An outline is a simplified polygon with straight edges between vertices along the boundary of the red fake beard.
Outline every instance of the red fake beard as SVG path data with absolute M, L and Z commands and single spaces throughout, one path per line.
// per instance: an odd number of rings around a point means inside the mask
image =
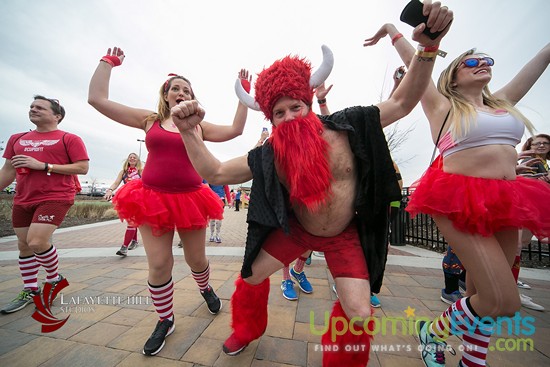
M 332 175 L 329 165 L 328 156 L 329 144 L 322 138 L 323 126 L 317 115 L 310 111 L 307 116 L 282 123 L 273 128 L 271 141 L 273 146 L 277 168 L 282 179 L 286 181 L 291 203 L 303 206 L 310 212 L 316 212 L 330 195 Z

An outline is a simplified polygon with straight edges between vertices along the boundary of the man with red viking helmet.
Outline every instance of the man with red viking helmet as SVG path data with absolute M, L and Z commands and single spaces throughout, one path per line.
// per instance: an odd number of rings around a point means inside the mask
M 315 89 L 329 76 L 333 63 L 332 51 L 323 45 L 323 65 L 312 76 L 310 62 L 295 56 L 289 56 L 277 61 L 259 74 L 255 83 L 255 99 L 243 91 L 239 80 L 236 89 L 241 101 L 250 107 L 262 111 L 273 127 L 272 135 L 265 144 L 252 150 L 246 155 L 222 163 L 209 152 L 195 126 L 203 119 L 205 112 L 197 101 L 185 101 L 171 109 L 173 120 L 180 131 L 192 163 L 202 177 L 212 184 L 237 184 L 253 179 L 251 198 L 247 219 L 248 227 L 244 262 L 232 299 L 232 335 L 224 342 L 223 351 L 229 355 L 235 355 L 264 333 L 267 325 L 267 308 L 269 289 L 269 276 L 288 264 L 308 249 L 324 252 L 327 264 L 337 285 L 339 299 L 335 304 L 330 317 L 348 321 L 346 327 L 334 331 L 331 325 L 323 336 L 323 364 L 327 366 L 366 366 L 369 356 L 372 322 L 367 322 L 372 313 L 369 300 L 371 291 L 379 292 L 385 265 L 387 242 L 387 208 L 390 202 L 400 199 L 400 192 L 392 162 L 382 128 L 407 115 L 419 101 L 430 80 L 438 45 L 453 17 L 447 8 L 427 0 L 424 4 L 424 14 L 431 14 L 427 22 L 433 31 L 444 31 L 435 41 L 421 33 L 427 25 L 423 24 L 414 29 L 413 38 L 430 51 L 421 51 L 411 63 L 407 74 L 391 98 L 375 106 L 347 108 L 328 116 L 318 116 L 310 110 Z

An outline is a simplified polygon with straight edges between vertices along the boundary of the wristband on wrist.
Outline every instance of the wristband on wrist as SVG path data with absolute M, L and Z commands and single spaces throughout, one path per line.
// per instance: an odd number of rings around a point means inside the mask
M 48 163 L 47 175 L 50 176 L 53 170 L 53 164 L 50 164 Z
M 114 67 L 121 65 L 121 61 L 119 57 L 111 55 L 105 55 L 99 60 L 105 62 Z
M 402 35 L 404 34 L 398 33 L 392 37 L 391 40 L 392 45 L 395 45 L 395 42 L 404 36 Z
M 427 46 L 423 46 L 425 45 L 418 44 L 417 49 L 417 50 L 421 51 L 430 52 L 435 52 L 439 49 L 439 45 Z
M 45 171 L 49 170 L 48 169 L 49 164 L 45 162 L 44 165 L 45 165 L 44 170 Z
M 426 46 L 418 44 L 417 49 L 418 51 L 429 52 L 434 52 L 439 56 L 443 58 L 445 58 L 447 54 L 448 53 L 444 51 L 439 49 L 439 45 L 431 46 Z
M 250 93 L 251 88 L 251 84 L 249 80 L 245 79 L 241 79 L 241 84 L 244 90 L 248 93 Z
M 325 105 L 327 101 L 326 102 L 326 98 L 322 99 L 318 99 L 318 104 L 321 105 Z
M 434 59 L 437 55 L 437 52 L 426 52 L 417 50 L 415 53 L 415 55 L 420 57 L 423 58 L 430 58 Z

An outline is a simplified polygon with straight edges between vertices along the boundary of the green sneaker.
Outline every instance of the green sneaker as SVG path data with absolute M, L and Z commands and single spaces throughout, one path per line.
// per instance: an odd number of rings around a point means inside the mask
M 444 353 L 447 348 L 447 344 L 443 341 L 436 341 L 434 337 L 430 334 L 429 329 L 430 323 L 423 320 L 418 320 L 416 323 L 416 330 L 420 340 L 421 347 L 421 357 L 426 367 L 438 367 L 445 366 L 445 357 Z
M 22 309 L 33 302 L 33 295 L 40 295 L 40 289 L 35 291 L 25 288 L 19 293 L 17 297 L 12 300 L 9 304 L 0 311 L 0 313 L 5 314 L 13 313 Z

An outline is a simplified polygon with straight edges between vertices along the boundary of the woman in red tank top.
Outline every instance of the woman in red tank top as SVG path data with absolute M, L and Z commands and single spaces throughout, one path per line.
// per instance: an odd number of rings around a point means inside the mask
M 113 183 L 106 191 L 104 198 L 110 201 L 113 197 L 114 191 L 118 188 L 121 183 L 126 184 L 132 180 L 141 178 L 143 169 L 141 160 L 136 153 L 130 153 L 123 164 L 122 169 Z M 137 233 L 137 229 L 135 226 L 128 224 L 125 232 L 123 244 L 116 254 L 123 257 L 127 256 L 127 251 L 135 249 L 138 245 Z
M 172 268 L 173 264 L 172 245 L 175 231 L 183 244 L 185 259 L 211 314 L 217 314 L 223 305 L 209 284 L 209 263 L 205 253 L 206 226 L 210 219 L 223 219 L 223 208 L 218 197 L 202 180 L 191 165 L 179 132 L 172 120 L 170 109 L 181 102 L 196 99 L 190 82 L 182 76 L 173 74 L 160 86 L 158 112 L 126 106 L 110 100 L 108 94 L 111 69 L 121 64 L 125 56 L 121 49 L 116 47 L 102 58 L 90 82 L 88 102 L 105 116 L 124 125 L 145 131 L 148 160 L 141 179 L 130 181 L 118 191 L 113 203 L 121 219 L 127 220 L 129 224 L 139 228 L 149 264 L 148 286 L 159 320 L 153 333 L 144 345 L 143 355 L 155 355 L 163 348 L 165 338 L 174 331 Z M 239 103 L 232 125 L 215 125 L 203 120 L 199 125 L 204 140 L 220 142 L 229 140 L 243 133 L 248 108 Z M 247 70 L 241 70 L 239 76 L 245 88 L 251 88 Z

